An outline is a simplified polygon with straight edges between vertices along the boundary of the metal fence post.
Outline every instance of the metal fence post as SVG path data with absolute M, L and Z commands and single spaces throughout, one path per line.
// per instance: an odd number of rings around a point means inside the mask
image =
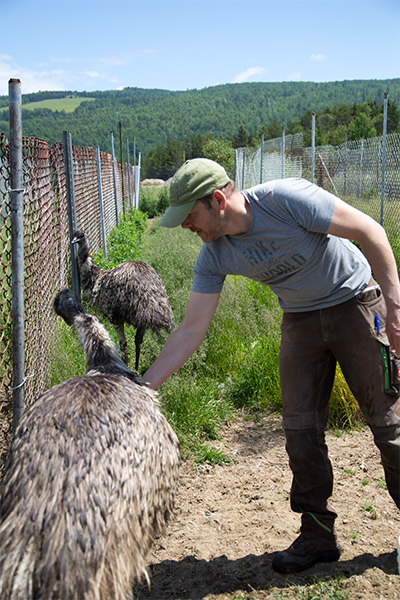
M 360 172 L 359 191 L 359 197 L 361 200 L 362 196 L 362 192 L 363 172 L 363 164 L 364 144 L 364 140 L 361 140 L 361 147 L 360 166 Z
M 23 205 L 22 134 L 21 91 L 21 83 L 19 79 L 9 79 L 9 111 L 10 133 L 11 219 L 12 280 L 12 323 L 13 345 L 13 431 L 15 432 L 25 408 L 24 393 L 24 387 L 25 353 L 24 349 L 25 339 L 24 328 L 25 324 L 24 315 L 24 241 L 23 218 Z
M 104 222 L 103 199 L 102 193 L 101 174 L 100 148 L 97 145 L 96 150 L 97 173 L 98 183 L 99 201 L 100 215 L 102 238 L 102 242 L 103 252 L 104 258 L 107 258 L 106 243 L 105 231 Z
M 118 206 L 117 190 L 116 179 L 115 157 L 114 148 L 114 140 L 113 133 L 111 130 L 110 135 L 111 150 L 112 156 L 113 173 L 114 189 L 115 204 L 116 222 L 117 227 L 119 223 Z
M 137 197 L 136 204 L 137 209 L 141 208 L 140 207 L 140 181 L 141 161 L 141 152 L 139 152 L 138 155 L 137 175 L 137 184 L 136 193 Z
M 347 151 L 347 129 L 345 132 L 345 158 L 344 177 L 344 188 L 343 192 L 345 196 L 347 192 L 347 158 L 348 160 Z
M 247 149 L 243 148 L 243 155 L 242 172 L 242 180 L 241 189 L 244 189 L 244 185 L 245 169 L 246 154 L 246 150 Z
M 139 208 L 138 203 L 138 190 L 140 183 L 140 177 L 139 168 L 136 164 L 133 168 L 134 174 L 134 208 L 137 209 Z
M 129 147 L 129 143 L 128 139 L 126 139 L 126 143 L 127 163 L 128 183 L 128 188 L 129 208 L 133 207 L 132 206 L 131 189 L 131 168 L 130 164 Z
M 264 141 L 264 133 L 262 133 L 261 142 L 261 147 L 260 166 L 260 185 L 263 181 L 263 159 Z
M 314 173 L 315 153 L 315 113 L 312 113 L 312 155 L 311 176 L 311 181 L 313 184 L 314 180 Z
M 285 127 L 283 127 L 282 130 L 282 160 L 281 177 L 284 178 L 285 168 Z
M 120 163 L 121 173 L 122 197 L 122 208 L 124 214 L 125 212 L 125 203 L 124 182 L 123 161 L 123 153 L 122 132 L 122 122 L 119 122 L 120 145 L 121 165 Z
M 384 221 L 384 208 L 385 186 L 385 176 L 386 154 L 386 139 L 387 121 L 388 99 L 388 94 L 386 91 L 384 94 L 384 115 L 383 128 L 382 151 L 382 169 L 381 192 L 381 212 L 380 223 L 383 227 Z
M 79 298 L 80 296 L 80 283 L 78 267 L 76 257 L 76 247 L 71 242 L 74 232 L 77 228 L 75 197 L 74 171 L 73 164 L 72 141 L 71 132 L 67 131 L 62 131 L 63 141 L 64 163 L 65 166 L 67 202 L 69 228 L 70 246 L 71 273 L 72 279 L 72 288 Z
M 237 148 L 235 148 L 234 152 L 235 154 L 234 165 L 235 183 L 237 187 L 238 185 L 238 152 Z

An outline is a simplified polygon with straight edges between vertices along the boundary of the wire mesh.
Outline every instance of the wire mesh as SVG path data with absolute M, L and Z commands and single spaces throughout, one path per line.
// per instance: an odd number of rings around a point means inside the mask
M 235 182 L 241 188 L 251 187 L 261 182 L 287 177 L 300 176 L 313 181 L 318 185 L 340 197 L 369 215 L 384 226 L 392 245 L 400 246 L 400 132 L 386 136 L 385 154 L 383 151 L 383 137 L 348 142 L 338 146 L 328 146 L 303 148 L 301 134 L 269 140 L 264 144 L 256 149 L 242 148 L 237 151 Z
M 25 338 L 25 373 L 24 392 L 25 404 L 27 408 L 48 388 L 51 346 L 56 336 L 57 320 L 53 308 L 53 300 L 58 290 L 71 284 L 71 254 L 70 250 L 66 177 L 63 146 L 60 142 L 49 147 L 46 141 L 38 138 L 23 138 L 24 222 L 24 282 Z M 10 180 L 9 146 L 4 134 L 0 134 L 0 291 L 1 295 L 0 320 L 0 443 L 1 449 L 8 445 L 12 423 L 12 326 L 11 259 Z M 77 226 L 89 235 L 92 253 L 102 248 L 100 198 L 98 184 L 96 150 L 92 148 L 78 148 L 73 146 L 73 161 Z M 122 182 L 121 166 L 115 161 L 115 185 L 112 156 L 105 152 L 100 152 L 100 163 L 104 226 L 106 238 L 117 223 L 117 215 L 123 213 Z M 134 184 L 133 171 L 131 166 L 131 190 L 128 190 L 127 165 L 126 168 L 125 196 L 133 195 Z
M 12 375 L 12 315 L 11 292 L 11 227 L 9 198 L 10 178 L 8 163 L 9 147 L 3 133 L 0 137 L 0 296 L 1 300 L 0 319 L 1 323 L 0 332 L 0 371 L 1 375 L 0 396 L 0 444 L 3 444 L 9 440 L 11 433 L 12 413 L 10 417 L 10 406 Z
M 303 142 L 303 136 L 301 132 L 297 134 L 289 135 L 263 142 L 257 149 L 245 148 L 239 148 L 236 153 L 235 183 L 239 188 L 244 189 L 260 183 L 275 179 L 294 176 L 301 176 L 302 172 Z
M 52 184 L 48 145 L 46 141 L 36 138 L 23 138 L 23 171 L 25 192 L 24 197 L 24 271 L 25 339 L 25 397 L 27 407 L 33 402 L 38 390 L 42 391 L 46 388 L 49 374 L 49 356 L 51 339 L 54 339 L 55 317 L 52 308 L 52 300 L 58 287 L 57 248 L 55 242 L 60 234 Z

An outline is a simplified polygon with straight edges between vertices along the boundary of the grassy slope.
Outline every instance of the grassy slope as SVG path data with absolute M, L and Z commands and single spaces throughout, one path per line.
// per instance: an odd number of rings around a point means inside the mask
M 35 102 L 31 102 L 22 106 L 23 109 L 32 110 L 44 108 L 49 109 L 53 111 L 64 111 L 68 113 L 74 111 L 82 102 L 89 101 L 94 101 L 96 98 L 80 97 L 64 97 L 66 98 L 44 100 Z

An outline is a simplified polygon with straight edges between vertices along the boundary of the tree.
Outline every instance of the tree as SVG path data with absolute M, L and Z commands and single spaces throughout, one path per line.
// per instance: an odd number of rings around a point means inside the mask
M 225 168 L 225 169 L 232 179 L 234 177 L 235 163 L 235 150 L 228 141 L 221 138 L 217 139 L 213 139 L 206 143 L 203 149 L 205 157 L 215 161 Z
M 233 138 L 233 146 L 234 148 L 245 147 L 248 145 L 248 135 L 243 125 L 240 125 L 237 135 Z
M 388 100 L 387 126 L 387 133 L 393 133 L 400 132 L 400 112 L 398 107 L 395 103 Z
M 398 108 L 396 104 L 388 100 L 387 113 L 387 134 L 393 133 L 400 132 L 400 113 Z M 379 111 L 374 112 L 373 117 L 373 123 L 378 135 L 383 135 L 383 128 L 384 110 L 383 105 L 379 105 Z
M 282 124 L 277 120 L 273 120 L 267 125 L 266 139 L 275 139 L 281 137 L 282 137 Z
M 332 146 L 337 146 L 345 142 L 345 137 L 346 127 L 343 125 L 339 125 L 331 131 L 329 139 L 329 144 L 334 145 Z
M 190 159 L 203 156 L 203 146 L 207 141 L 207 137 L 200 133 L 196 136 L 187 138 L 185 142 L 185 151 L 186 159 Z
M 348 140 L 355 140 L 372 138 L 377 136 L 377 133 L 371 119 L 363 112 L 355 117 L 351 122 L 349 126 L 348 133 Z

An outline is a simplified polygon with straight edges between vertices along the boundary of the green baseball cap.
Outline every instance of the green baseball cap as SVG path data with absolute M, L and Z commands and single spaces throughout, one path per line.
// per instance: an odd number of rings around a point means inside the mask
M 158 225 L 166 227 L 175 227 L 182 224 L 192 209 L 196 201 L 211 194 L 217 189 L 223 188 L 230 180 L 224 168 L 220 165 L 212 160 L 204 158 L 196 158 L 187 161 L 180 167 L 173 177 L 170 186 L 170 205 Z

